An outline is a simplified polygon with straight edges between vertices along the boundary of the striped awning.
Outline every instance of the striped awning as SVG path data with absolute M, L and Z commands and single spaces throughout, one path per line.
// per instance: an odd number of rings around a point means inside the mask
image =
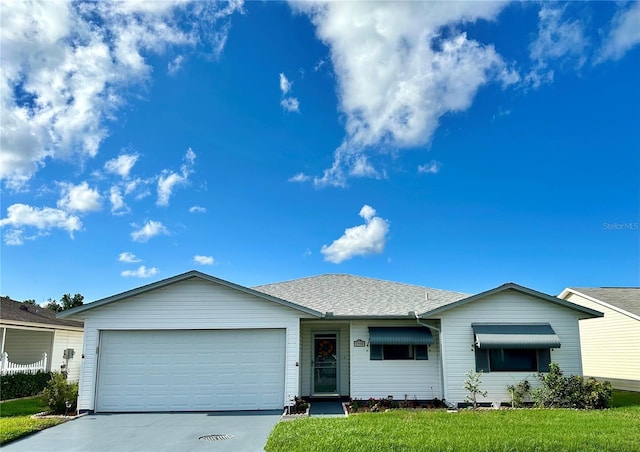
M 531 349 L 560 348 L 561 344 L 559 338 L 549 323 L 528 323 L 508 324 L 486 323 L 473 323 L 472 326 L 475 336 L 475 346 L 482 349 Z
M 432 345 L 434 341 L 431 331 L 425 327 L 369 327 L 370 341 L 370 345 Z

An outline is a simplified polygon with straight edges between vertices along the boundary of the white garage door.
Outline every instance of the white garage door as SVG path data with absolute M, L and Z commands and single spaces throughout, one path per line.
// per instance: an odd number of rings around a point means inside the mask
M 285 345 L 285 330 L 279 329 L 253 330 L 102 331 L 100 341 L 96 412 L 190 411 L 281 409 L 283 406 L 284 393 Z

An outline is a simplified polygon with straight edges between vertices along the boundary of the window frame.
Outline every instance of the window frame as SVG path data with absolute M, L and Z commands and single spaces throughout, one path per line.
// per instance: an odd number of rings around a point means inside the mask
M 370 344 L 370 360 L 387 361 L 413 361 L 428 360 L 428 345 L 400 344 Z M 392 347 L 396 348 L 403 347 L 407 347 L 408 352 L 407 357 L 390 357 L 392 354 L 390 348 L 388 353 L 385 353 L 385 348 Z
M 504 348 L 491 348 L 491 349 L 475 347 L 475 354 L 476 370 L 477 372 L 481 371 L 485 373 L 494 372 L 548 372 L 551 359 L 551 348 L 532 349 Z M 517 370 L 501 369 L 492 368 L 491 352 L 502 351 L 504 354 L 504 350 L 509 350 L 510 352 L 519 351 L 528 351 L 533 350 L 535 354 L 535 368 L 531 369 L 521 369 Z

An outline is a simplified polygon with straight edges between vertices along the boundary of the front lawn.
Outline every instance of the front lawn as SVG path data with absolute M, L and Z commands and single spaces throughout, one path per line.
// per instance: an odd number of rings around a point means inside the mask
M 265 448 L 267 452 L 284 451 L 327 451 L 331 450 L 356 451 L 533 451 L 639 451 L 640 406 L 626 406 L 607 410 L 582 411 L 565 409 L 541 409 L 476 411 L 466 410 L 456 413 L 448 413 L 444 411 L 392 411 L 384 413 L 363 413 L 344 418 L 311 418 L 279 423 L 271 434 Z M 624 401 L 630 404 L 638 399 L 628 394 Z
M 31 418 L 31 415 L 42 412 L 47 410 L 48 408 L 42 397 L 34 397 L 36 398 L 23 399 L 7 402 L 0 403 L 0 445 L 27 435 L 64 422 L 64 420 L 52 418 L 48 419 L 37 419 Z

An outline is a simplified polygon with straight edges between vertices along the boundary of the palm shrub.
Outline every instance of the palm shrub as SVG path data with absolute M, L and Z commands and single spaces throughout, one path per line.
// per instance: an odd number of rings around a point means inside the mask
M 54 372 L 43 392 L 44 399 L 54 414 L 66 414 L 75 410 L 78 393 L 78 383 L 69 383 L 61 373 Z

